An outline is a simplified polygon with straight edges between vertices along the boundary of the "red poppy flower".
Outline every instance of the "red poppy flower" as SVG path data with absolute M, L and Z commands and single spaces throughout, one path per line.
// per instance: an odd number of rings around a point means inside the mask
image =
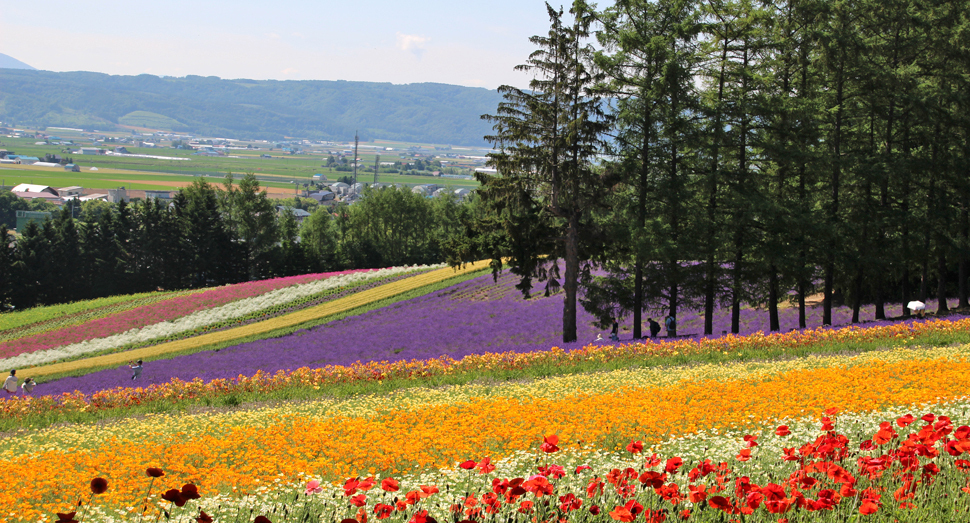
M 634 521 L 635 517 L 629 510 L 622 506 L 617 506 L 613 511 L 609 512 L 610 517 L 617 521 L 624 523 L 628 523 Z
M 495 470 L 495 465 L 491 464 L 490 457 L 484 457 L 480 462 L 475 465 L 480 470 L 480 474 L 486 474 L 491 472 Z
M 162 477 L 165 475 L 163 470 L 159 468 L 153 467 L 149 467 L 146 471 L 147 476 L 155 478 Z
M 415 513 L 409 521 L 409 523 L 428 523 L 428 515 L 427 510 L 423 510 Z
M 187 500 L 183 497 L 178 489 L 170 489 L 162 494 L 161 497 L 164 500 L 169 501 L 180 507 L 184 506 Z
M 754 447 L 758 445 L 757 440 L 758 436 L 756 435 L 746 435 L 742 438 L 747 444 L 748 447 Z
M 526 513 L 524 514 L 531 513 L 534 509 L 534 502 L 526 500 L 528 501 L 522 501 L 519 506 L 520 507 L 516 510 L 520 513 Z
M 751 460 L 751 451 L 748 447 L 744 449 L 742 449 L 736 457 L 738 461 L 745 462 Z
M 420 485 L 419 487 L 422 492 L 422 498 L 427 498 L 434 494 L 439 493 L 438 487 L 433 485 L 430 486 L 426 485 Z
M 955 437 L 962 440 L 970 438 L 970 427 L 964 425 L 959 427 L 958 427 L 954 433 Z
M 197 523 L 212 523 L 213 519 L 203 511 L 200 510 L 200 514 L 196 519 Z
M 344 491 L 344 495 L 349 497 L 355 494 L 360 484 L 359 478 L 348 478 L 343 487 Z
M 863 499 L 860 505 L 859 512 L 864 515 L 869 515 L 874 513 L 878 511 L 879 507 L 878 503 L 870 499 Z
M 477 464 L 477 462 L 473 460 L 468 460 L 459 464 L 459 467 L 463 469 L 470 470 L 474 468 Z
M 599 506 L 597 505 L 591 505 L 589 509 L 589 512 L 593 515 L 599 515 L 601 511 Z
M 57 523 L 79 523 L 74 518 L 77 512 L 72 512 L 70 513 L 57 513 L 58 521 Z
M 373 511 L 378 520 L 389 518 L 394 510 L 393 506 L 381 503 L 375 504 L 375 506 Z
M 580 474 L 582 471 L 587 470 L 591 470 L 591 467 L 587 465 L 581 465 L 576 468 L 575 473 L 576 474 Z
M 366 505 L 367 501 L 366 494 L 360 494 L 350 498 L 350 503 L 358 507 L 362 507 Z
M 782 437 L 788 436 L 792 433 L 787 425 L 781 425 L 775 430 L 775 434 Z
M 683 460 L 679 457 L 675 457 L 668 459 L 665 465 L 665 472 L 672 474 L 676 473 L 679 468 L 683 465 Z
M 201 496 L 199 495 L 197 487 L 193 484 L 185 484 L 182 488 L 180 494 L 185 500 L 199 499 Z
M 559 498 L 560 502 L 560 508 L 562 511 L 567 513 L 574 510 L 578 510 L 582 504 L 582 499 L 576 498 L 574 494 L 570 493 L 566 495 Z
M 266 516 L 260 515 L 261 516 L 257 516 L 254 520 L 253 523 L 272 523 L 270 519 Z
M 399 490 L 399 482 L 392 478 L 384 478 L 381 483 L 381 487 L 384 491 L 389 492 L 395 492 Z
M 631 440 L 631 442 L 626 446 L 626 450 L 634 454 L 640 453 L 643 449 L 643 445 L 642 441 L 635 441 Z
M 931 413 L 928 413 L 921 417 L 921 419 L 927 423 L 933 423 L 936 419 L 935 415 Z
M 666 475 L 653 471 L 644 471 L 639 477 L 640 483 L 653 488 L 658 488 L 662 486 L 666 478 Z
M 708 505 L 713 508 L 721 510 L 725 512 L 730 513 L 733 509 L 733 507 L 729 501 L 725 497 L 721 496 L 713 496 L 708 499 Z
M 896 420 L 897 425 L 902 428 L 903 428 L 911 424 L 916 418 L 911 414 L 906 415 L 901 417 Z
M 93 494 L 101 494 L 105 492 L 108 488 L 108 483 L 106 479 L 98 477 L 91 480 L 90 487 Z
M 540 446 L 540 450 L 547 453 L 551 453 L 559 451 L 558 443 L 559 439 L 557 435 L 552 435 L 544 437 L 544 442 Z
M 707 495 L 706 486 L 704 485 L 688 485 L 689 492 L 688 500 L 692 503 L 698 503 L 706 499 Z
M 824 411 L 827 416 L 831 416 L 837 414 L 840 410 L 836 407 L 832 407 Z

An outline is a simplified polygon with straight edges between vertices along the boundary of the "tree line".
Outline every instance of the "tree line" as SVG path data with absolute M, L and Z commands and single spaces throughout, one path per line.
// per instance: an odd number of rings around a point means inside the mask
M 640 336 L 642 310 L 662 306 L 671 316 L 684 309 L 704 311 L 704 334 L 711 334 L 715 309 L 730 306 L 733 332 L 738 332 L 742 304 L 766 307 L 772 331 L 779 328 L 778 305 L 789 299 L 798 309 L 800 327 L 806 327 L 806 297 L 823 294 L 823 323 L 831 323 L 834 304 L 850 304 L 856 322 L 862 304 L 874 304 L 876 319 L 886 318 L 887 304 L 938 298 L 940 311 L 947 311 L 946 296 L 958 296 L 960 307 L 968 307 L 970 242 L 970 2 L 948 0 L 618 0 L 603 10 L 577 0 L 568 15 L 548 5 L 550 32 L 532 39 L 536 49 L 521 68 L 535 76 L 528 89 L 502 86 L 503 102 L 485 118 L 493 124 L 491 163 L 501 174 L 480 174 L 482 208 L 452 252 L 452 264 L 490 255 L 498 268 L 504 256 L 527 294 L 538 280 L 566 291 L 563 340 L 574 341 L 577 301 L 602 319 L 632 314 L 635 336 Z
M 461 222 L 471 207 L 448 197 L 429 199 L 396 186 L 367 191 L 355 205 L 319 206 L 300 225 L 289 208 L 278 213 L 276 203 L 262 189 L 252 173 L 237 180 L 230 174 L 220 188 L 201 179 L 177 192 L 170 203 L 157 199 L 86 206 L 77 220 L 69 204 L 54 212 L 51 220 L 28 223 L 15 239 L 0 249 L 0 307 L 18 309 L 126 293 L 206 287 L 274 277 L 357 268 L 374 268 L 402 265 L 439 263 L 445 260 L 444 247 L 451 236 L 461 233 Z M 6 226 L 0 232 L 6 238 Z

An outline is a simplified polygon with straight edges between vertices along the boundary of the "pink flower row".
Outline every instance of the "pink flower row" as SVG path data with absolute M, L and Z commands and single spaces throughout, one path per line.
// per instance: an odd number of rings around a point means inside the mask
M 370 270 L 368 269 L 303 275 L 248 282 L 209 289 L 199 292 L 153 303 L 87 322 L 0 343 L 0 357 L 5 358 L 112 335 L 158 323 L 173 320 L 204 309 L 220 306 L 231 302 L 264 294 L 271 291 L 294 285 L 306 283 L 340 275 Z

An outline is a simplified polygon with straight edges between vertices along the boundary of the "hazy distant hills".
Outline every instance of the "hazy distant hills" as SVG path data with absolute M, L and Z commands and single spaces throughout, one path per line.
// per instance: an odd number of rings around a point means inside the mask
M 484 145 L 483 136 L 491 132 L 490 125 L 479 118 L 481 114 L 494 113 L 501 96 L 493 90 L 432 83 L 401 85 L 382 83 L 337 81 L 289 81 L 225 80 L 214 77 L 188 76 L 183 78 L 147 76 L 117 76 L 88 72 L 54 72 L 7 68 L 0 70 L 0 120 L 17 126 L 34 127 L 57 126 L 104 130 L 112 130 L 124 125 L 154 128 L 211 136 L 258 139 L 280 139 L 287 137 L 334 140 L 351 140 L 358 128 L 362 140 L 381 139 L 463 145 Z
M 35 68 L 27 64 L 7 55 L 0 53 L 0 68 L 13 69 L 20 69 L 35 70 Z

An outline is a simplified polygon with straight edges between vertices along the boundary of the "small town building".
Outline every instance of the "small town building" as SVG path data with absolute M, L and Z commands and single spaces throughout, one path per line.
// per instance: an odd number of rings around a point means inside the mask
M 68 198 L 77 196 L 81 196 L 83 193 L 83 188 L 79 186 L 71 186 L 69 187 L 60 188 L 56 190 L 59 196 L 63 198 Z
M 172 200 L 172 191 L 156 190 L 145 190 L 145 199 L 151 199 Z

